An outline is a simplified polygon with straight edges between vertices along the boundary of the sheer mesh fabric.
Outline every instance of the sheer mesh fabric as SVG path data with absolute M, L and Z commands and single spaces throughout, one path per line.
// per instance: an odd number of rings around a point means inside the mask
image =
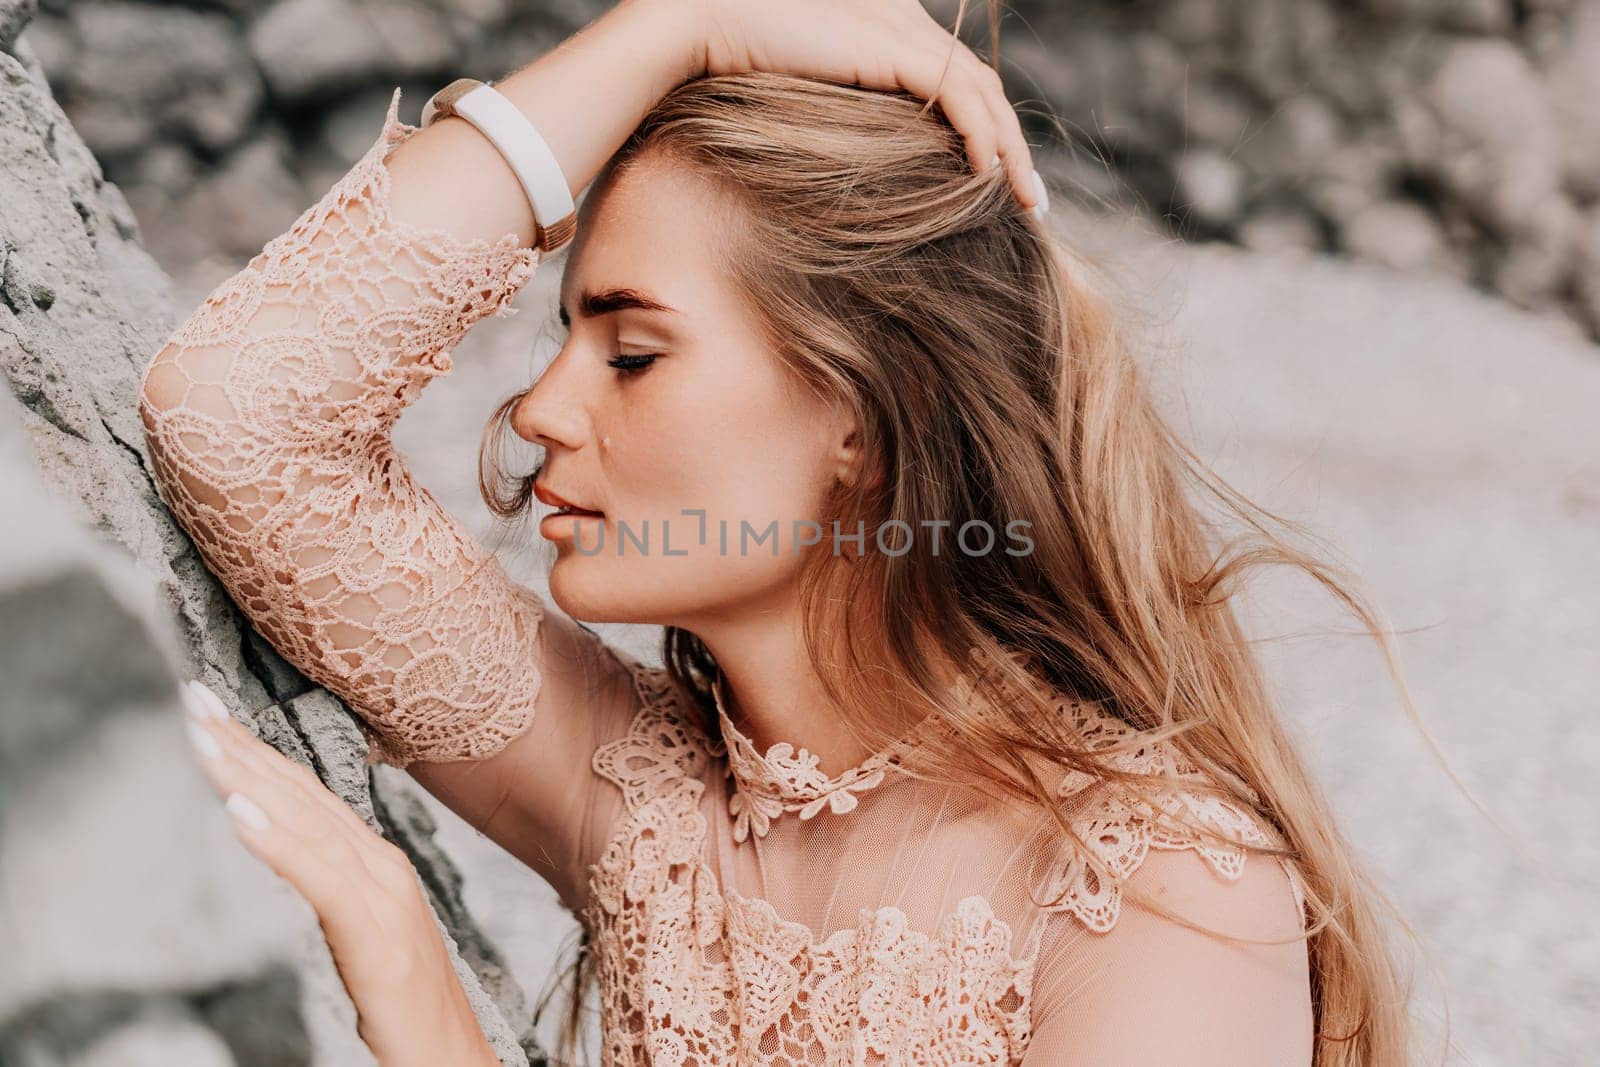
M 391 109 L 378 142 L 333 189 L 191 315 L 149 367 L 143 412 L 160 492 L 245 613 L 286 658 L 342 696 L 360 716 L 376 759 L 407 767 L 448 803 L 459 800 L 447 766 L 465 762 L 504 785 L 503 800 L 472 820 L 550 879 L 592 933 L 601 980 L 604 1063 L 677 1065 L 1310 1063 L 1311 1013 L 1299 886 L 1289 867 L 1198 839 L 1193 824 L 1251 844 L 1273 840 L 1246 812 L 1194 788 L 1155 804 L 1082 775 L 1060 775 L 1059 802 L 1099 863 L 1078 855 L 1044 812 L 910 774 L 919 733 L 838 775 L 822 774 L 810 754 L 781 745 L 757 752 L 719 701 L 714 723 L 687 699 L 666 672 L 606 646 L 520 588 L 410 476 L 388 440 L 393 422 L 427 382 L 449 370 L 449 349 L 483 316 L 504 311 L 537 262 L 509 236 L 493 245 L 413 230 L 390 216 L 385 157 L 412 132 Z M 1125 750 L 1120 725 L 1062 703 L 1086 741 L 1127 770 L 1201 780 L 1163 745 Z M 1133 898 L 1141 895 L 1217 932 L 1285 943 L 1254 946 L 1187 929 Z M 1126 879 L 1122 892 L 1097 867 Z

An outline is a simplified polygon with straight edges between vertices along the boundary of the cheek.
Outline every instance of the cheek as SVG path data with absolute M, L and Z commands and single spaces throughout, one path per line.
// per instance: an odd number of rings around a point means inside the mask
M 753 599 L 768 600 L 790 587 L 798 572 L 797 539 L 815 541 L 819 535 L 803 521 L 818 521 L 828 477 L 816 433 L 820 412 L 776 382 L 731 378 L 682 389 L 658 389 L 625 406 L 596 433 L 610 442 L 599 449 L 609 503 L 606 542 L 600 551 L 584 557 L 570 551 L 551 575 L 552 592 L 565 610 L 601 621 L 669 622 Z
M 676 517 L 682 509 L 704 509 L 708 519 L 761 525 L 815 517 L 826 484 L 816 431 L 819 412 L 763 366 L 724 375 L 685 375 L 627 405 L 605 432 L 611 443 L 601 450 L 606 480 L 623 508 L 656 518 Z

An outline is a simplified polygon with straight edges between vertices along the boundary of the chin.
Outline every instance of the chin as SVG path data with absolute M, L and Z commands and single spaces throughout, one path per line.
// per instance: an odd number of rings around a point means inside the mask
M 561 553 L 549 572 L 550 597 L 565 614 L 576 620 L 593 623 L 619 621 L 609 617 L 617 607 L 615 595 L 607 592 L 615 588 L 614 583 L 606 581 L 603 575 L 594 572 L 603 569 L 595 566 L 597 559 L 582 556 L 574 550 Z
M 638 577 L 618 573 L 615 560 L 608 560 L 600 556 L 584 556 L 575 551 L 564 551 L 550 569 L 548 581 L 551 600 L 569 617 L 587 623 L 616 623 L 647 624 L 659 622 L 660 615 L 644 610 L 639 597 L 629 592 L 639 587 Z

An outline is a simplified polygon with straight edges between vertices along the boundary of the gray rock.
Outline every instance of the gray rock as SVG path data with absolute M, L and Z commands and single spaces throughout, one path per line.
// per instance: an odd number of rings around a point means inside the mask
M 1271 176 L 1280 183 L 1299 187 L 1308 178 L 1320 172 L 1332 154 L 1338 150 L 1344 139 L 1343 123 L 1336 111 L 1322 98 L 1307 93 L 1293 97 L 1272 113 L 1257 120 L 1246 136 L 1242 137 L 1233 155 L 1253 173 Z
M 408 0 L 374 5 L 355 0 L 280 0 L 250 27 L 249 44 L 275 94 L 293 100 L 346 90 L 377 78 L 399 79 L 439 74 L 447 69 L 457 52 L 450 24 L 434 9 Z
M 242 137 L 262 98 L 261 82 L 230 19 L 223 15 L 117 0 L 94 0 L 74 7 L 72 19 L 80 46 L 67 78 L 65 97 L 70 115 L 93 150 L 103 157 L 129 156 L 158 135 L 188 142 L 208 152 L 222 151 Z
M 1177 204 L 1192 213 L 1195 219 L 1207 226 L 1222 227 L 1236 220 L 1241 210 L 1245 188 L 1245 175 L 1242 167 L 1225 153 L 1211 149 L 1199 149 L 1186 154 L 1179 162 L 1177 172 Z
M 1224 85 L 1203 85 L 1190 88 L 1182 113 L 1187 133 L 1195 145 L 1219 147 L 1225 152 L 1235 150 L 1251 132 L 1257 120 L 1256 109 L 1248 97 L 1237 89 Z
M 1358 213 L 1384 196 L 1404 172 L 1402 155 L 1398 147 L 1377 135 L 1350 140 L 1312 163 L 1312 171 L 1306 180 L 1304 192 L 1318 210 L 1339 225 L 1345 225 Z
M 1476 33 L 1502 33 L 1511 29 L 1514 20 L 1513 5 L 1507 0 L 1366 0 L 1366 6 L 1377 15 L 1398 20 L 1429 22 L 1448 29 Z
M 312 163 L 321 176 L 315 185 L 316 190 L 326 188 L 368 150 L 379 136 L 392 95 L 392 89 L 378 88 L 351 97 L 332 110 L 322 122 L 318 131 L 319 150 Z M 410 100 L 405 101 L 420 110 L 422 100 Z
M 228 157 L 220 169 L 197 186 L 175 209 L 184 221 L 208 234 L 214 247 L 225 254 L 244 258 L 254 254 L 269 240 L 288 228 L 308 203 L 306 192 L 291 170 L 291 152 L 286 137 L 270 129 L 244 145 Z
M 1562 179 L 1558 131 L 1537 74 L 1522 53 L 1507 41 L 1485 39 L 1459 41 L 1448 48 L 1439 67 L 1417 96 L 1399 111 L 1400 129 L 1411 166 L 1432 175 L 1486 223 L 1507 234 L 1524 225 L 1543 202 L 1557 193 Z
M 236 1060 L 225 1042 L 214 1032 L 190 1020 L 155 1017 L 139 1019 L 108 1034 L 74 1060 L 74 1067 L 235 1067 Z
M 76 36 L 68 19 L 57 15 L 41 13 L 28 23 L 23 39 L 30 47 L 51 84 L 61 84 L 66 80 L 77 51 Z
M 1573 191 L 1587 198 L 1600 197 L 1600 80 L 1600 0 L 1583 0 L 1573 17 L 1567 33 L 1562 35 L 1559 48 L 1547 67 L 1545 86 L 1560 137 L 1566 182 Z
M 1491 281 L 1495 289 L 1514 303 L 1525 308 L 1541 308 L 1553 305 L 1561 296 L 1575 269 L 1581 225 L 1581 215 L 1566 197 L 1556 195 L 1540 205 L 1519 232 L 1518 237 L 1496 261 Z
M 1388 200 L 1369 205 L 1351 217 L 1340 233 L 1341 245 L 1350 253 L 1400 271 L 1430 271 L 1442 269 L 1447 259 L 1447 246 L 1442 232 L 1433 217 L 1420 205 L 1406 201 Z
M 1323 244 L 1322 232 L 1316 221 L 1307 212 L 1286 207 L 1269 209 L 1253 213 L 1240 225 L 1238 235 L 1241 245 L 1256 251 L 1271 253 L 1295 250 L 1309 251 L 1320 249 Z
M 1578 304 L 1592 331 L 1600 336 L 1600 209 L 1590 210 L 1580 225 L 1576 238 L 1575 288 Z
M 36 0 L 0 0 L 0 51 L 11 51 L 17 38 L 36 12 Z
M 0 52 L 0 374 L 0 493 L 10 503 L 0 524 L 0 678 L 0 910 L 25 922 L 0 924 L 0 1062 L 137 1062 L 154 1039 L 148 1020 L 177 1013 L 222 1036 L 243 1062 L 331 1065 L 371 1063 L 314 916 L 303 900 L 244 850 L 194 763 L 174 696 L 178 677 L 200 676 L 262 737 L 319 770 L 350 803 L 374 821 L 360 732 L 338 704 L 246 638 L 240 615 L 166 512 L 149 479 L 136 400 L 142 370 L 173 323 L 165 277 L 137 244 L 129 208 L 51 98 L 39 69 Z M 425 870 L 449 944 L 471 945 L 469 956 L 453 955 L 464 987 L 504 1063 L 524 1064 L 521 1014 L 512 1024 L 499 1011 L 521 997 L 458 897 L 461 886 L 447 858 L 421 839 L 427 828 L 408 824 L 406 845 Z M 215 1045 L 194 1038 L 185 1022 L 164 1063 Z

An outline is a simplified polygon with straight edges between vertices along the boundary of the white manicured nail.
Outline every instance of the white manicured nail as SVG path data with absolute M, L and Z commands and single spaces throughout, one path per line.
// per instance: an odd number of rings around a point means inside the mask
M 1034 216 L 1041 219 L 1049 209 L 1049 195 L 1042 177 L 1036 169 L 1033 173 L 1034 183 L 1038 198 L 1038 202 L 1033 209 Z
M 199 722 L 209 721 L 212 717 L 210 709 L 201 699 L 189 682 L 184 682 L 179 689 L 180 701 L 186 713 L 190 719 Z
M 230 793 L 225 802 L 225 807 L 229 814 L 239 823 L 257 831 L 266 831 L 270 825 L 265 813 L 257 804 L 241 793 Z
M 997 152 L 990 161 L 988 165 L 988 169 L 992 169 L 1000 164 L 1000 157 Z
M 200 756 L 207 760 L 219 759 L 222 754 L 222 750 L 217 740 L 204 727 L 193 721 L 185 722 L 186 728 L 191 744 Z
M 209 717 L 218 721 L 227 721 L 232 717 L 224 704 L 215 692 L 198 680 L 189 680 L 185 686 L 191 700 L 191 715 L 202 721 Z

